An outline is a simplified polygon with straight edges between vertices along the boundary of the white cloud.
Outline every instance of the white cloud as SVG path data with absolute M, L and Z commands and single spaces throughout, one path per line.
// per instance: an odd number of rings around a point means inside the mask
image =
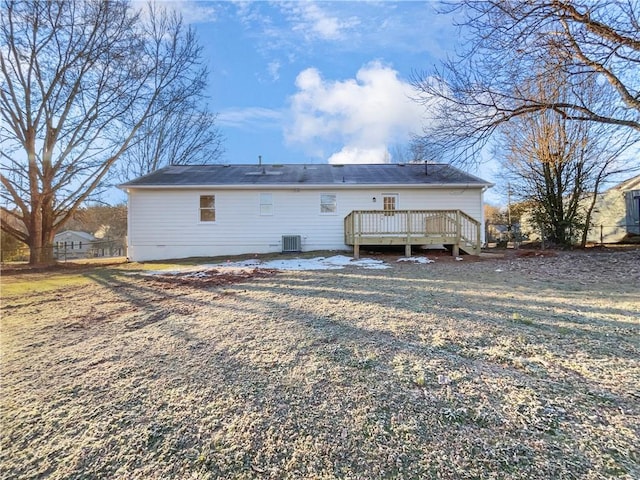
M 336 40 L 343 38 L 344 34 L 360 23 L 356 17 L 342 18 L 330 14 L 314 2 L 295 2 L 288 4 L 283 4 L 283 8 L 287 14 L 292 24 L 292 30 L 298 32 L 302 32 L 307 39 Z
M 274 127 L 279 126 L 282 118 L 282 112 L 277 110 L 259 107 L 250 107 L 248 108 L 240 108 L 224 110 L 218 113 L 216 120 L 216 125 L 225 127 L 254 129 L 257 128 Z
M 323 79 L 318 69 L 310 68 L 300 72 L 296 80 L 297 92 L 290 99 L 291 122 L 285 133 L 287 143 L 301 145 L 308 151 L 317 151 L 318 143 L 329 142 L 338 147 L 330 156 L 330 161 L 337 163 L 381 163 L 389 160 L 388 145 L 407 143 L 412 132 L 419 132 L 424 112 L 422 106 L 410 99 L 414 93 L 411 85 L 398 77 L 398 72 L 379 62 L 372 62 L 361 68 L 354 79 L 335 81 Z
M 269 62 L 267 66 L 267 70 L 272 80 L 275 81 L 279 80 L 280 77 L 279 72 L 281 67 L 281 63 L 278 61 L 271 61 L 273 62 Z
M 212 4 L 193 0 L 172 0 L 168 1 L 162 0 L 152 0 L 153 3 L 162 8 L 175 11 L 181 15 L 186 24 L 199 23 L 212 23 L 216 21 L 218 17 L 218 13 L 216 9 Z M 145 0 L 134 0 L 133 5 L 138 8 L 142 8 L 143 13 L 148 2 Z
M 380 145 L 380 146 L 368 148 L 362 148 L 350 146 L 345 146 L 338 152 L 331 155 L 328 160 L 328 163 L 333 164 L 364 164 L 389 163 L 390 157 L 386 145 Z

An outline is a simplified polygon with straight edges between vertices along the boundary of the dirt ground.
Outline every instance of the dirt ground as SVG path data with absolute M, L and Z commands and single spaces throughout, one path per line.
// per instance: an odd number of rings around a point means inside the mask
M 353 268 L 325 271 L 216 270 L 193 275 L 149 275 L 116 266 L 81 270 L 89 282 L 32 294 L 3 296 L 1 310 L 0 478 L 108 479 L 333 479 L 424 478 L 461 479 L 640 478 L 640 250 L 593 250 L 585 252 L 512 253 L 504 258 L 438 257 L 433 264 L 398 263 L 392 254 L 377 255 L 392 266 L 384 271 Z M 14 272 L 2 281 L 30 274 L 35 282 L 56 272 L 33 274 Z

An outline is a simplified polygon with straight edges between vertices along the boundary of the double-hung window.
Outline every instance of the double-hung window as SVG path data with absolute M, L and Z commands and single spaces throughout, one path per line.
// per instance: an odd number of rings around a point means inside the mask
M 333 215 L 337 213 L 337 198 L 336 194 L 320 194 L 320 213 L 327 215 Z
M 215 222 L 216 217 L 215 212 L 215 195 L 200 195 L 200 201 L 199 216 L 200 222 Z
M 383 194 L 383 210 L 385 216 L 393 216 L 396 209 L 397 209 L 397 205 L 398 195 L 396 194 Z

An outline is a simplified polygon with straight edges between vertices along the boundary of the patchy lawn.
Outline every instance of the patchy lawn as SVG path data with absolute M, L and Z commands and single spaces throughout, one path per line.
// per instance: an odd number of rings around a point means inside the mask
M 476 261 L 441 259 L 429 264 L 396 263 L 397 257 L 383 257 L 392 267 L 378 271 L 354 267 L 320 271 L 214 270 L 193 275 L 138 275 L 132 266 L 89 268 L 77 272 L 3 275 L 1 335 L 0 478 L 254 479 L 510 478 L 640 478 L 640 250 L 612 252 L 562 253 L 555 257 L 517 257 Z

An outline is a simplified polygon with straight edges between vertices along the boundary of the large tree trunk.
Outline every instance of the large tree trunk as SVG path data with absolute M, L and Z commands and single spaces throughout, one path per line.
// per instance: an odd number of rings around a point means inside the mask
M 29 246 L 30 251 L 29 260 L 30 265 L 46 266 L 55 264 L 56 260 L 54 257 L 53 245 L 50 241 L 46 244 L 42 244 L 41 241 L 39 246 L 31 244 Z
M 42 239 L 43 241 L 42 220 L 41 196 L 32 190 L 31 197 L 31 204 L 33 205 L 33 209 L 30 213 L 27 228 L 29 235 L 28 245 L 30 250 L 29 263 L 31 265 L 40 265 L 43 248 Z
M 0 211 L 14 219 L 18 226 L 0 223 L 0 229 L 22 239 L 30 248 L 29 263 L 35 265 L 54 263 L 52 244 L 55 233 L 92 194 L 101 187 L 109 171 L 131 146 L 142 140 L 137 131 L 144 126 L 162 125 L 178 145 L 183 145 L 183 130 L 190 129 L 191 110 L 202 113 L 202 128 L 196 136 L 189 136 L 188 158 L 194 158 L 216 136 L 207 135 L 215 117 L 200 109 L 206 87 L 207 71 L 200 46 L 192 29 L 184 25 L 180 16 L 151 2 L 144 13 L 128 0 L 40 1 L 2 0 L 0 20 L 0 157 L 2 164 L 0 171 Z M 186 119 L 181 123 L 160 121 L 174 116 L 183 111 Z M 164 155 L 173 160 L 175 155 Z
M 42 213 L 32 215 L 31 232 L 28 244 L 30 252 L 29 261 L 29 265 L 51 265 L 55 263 L 53 248 L 53 240 L 55 236 L 55 231 L 51 228 L 46 226 L 46 222 L 43 222 Z
M 589 229 L 591 228 L 591 223 L 593 211 L 599 195 L 600 177 L 598 177 L 593 193 L 591 197 L 589 205 L 586 211 L 585 217 L 584 226 L 581 237 L 581 248 L 585 248 L 587 243 Z
M 51 265 L 55 263 L 53 251 L 53 241 L 55 236 L 55 232 L 53 228 L 54 215 L 52 202 L 50 198 L 45 198 L 41 195 L 34 195 L 32 199 L 33 204 L 37 206 L 31 214 L 28 227 L 29 235 L 28 244 L 30 252 L 29 261 L 29 265 Z

